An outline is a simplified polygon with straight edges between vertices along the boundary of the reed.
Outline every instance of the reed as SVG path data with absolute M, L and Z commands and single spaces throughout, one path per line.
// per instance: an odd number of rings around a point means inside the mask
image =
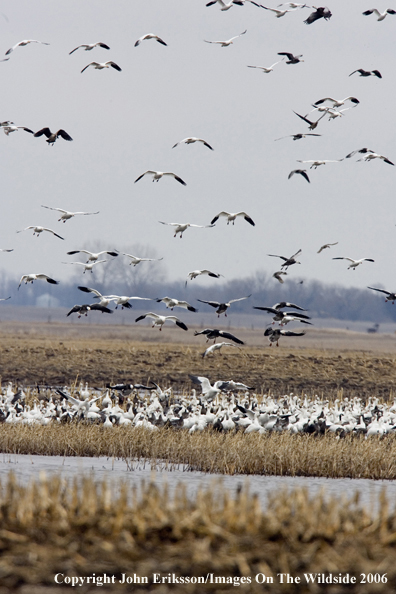
M 247 474 L 293 476 L 312 476 L 338 478 L 361 478 L 394 480 L 396 476 L 396 435 L 388 435 L 383 438 L 373 437 L 366 439 L 349 435 L 342 439 L 332 434 L 317 437 L 273 432 L 265 435 L 236 433 L 224 434 L 211 430 L 190 434 L 186 431 L 164 428 L 154 431 L 142 428 L 118 427 L 107 429 L 100 425 L 90 425 L 79 422 L 65 425 L 38 426 L 3 424 L 0 431 L 0 451 L 5 453 L 71 456 L 104 456 L 125 459 L 129 464 L 137 460 L 147 460 L 153 465 L 161 461 L 171 465 L 183 465 L 189 470 L 227 474 Z

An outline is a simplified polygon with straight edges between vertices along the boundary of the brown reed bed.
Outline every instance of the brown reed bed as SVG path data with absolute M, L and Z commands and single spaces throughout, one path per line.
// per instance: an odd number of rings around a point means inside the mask
M 103 586 L 103 591 L 128 592 L 142 589 L 162 593 L 235 592 L 235 585 L 241 584 L 245 593 L 268 592 L 275 594 L 289 593 L 344 592 L 353 593 L 394 592 L 396 588 L 396 512 L 389 509 L 386 495 L 382 493 L 374 515 L 359 504 L 358 497 L 341 500 L 327 497 L 323 492 L 311 498 L 305 489 L 274 493 L 263 511 L 256 497 L 244 489 L 232 496 L 226 491 L 213 488 L 198 492 L 195 498 L 188 499 L 184 488 L 180 483 L 171 497 L 166 487 L 160 489 L 154 484 L 145 484 L 138 491 L 121 482 L 110 486 L 108 482 L 95 483 L 91 478 L 79 479 L 70 484 L 59 477 L 42 478 L 25 486 L 18 484 L 11 472 L 6 482 L 0 484 L 0 592 L 35 592 L 76 591 L 65 586 L 72 577 L 94 577 L 99 581 L 105 573 L 113 583 Z M 338 585 L 307 583 L 307 574 L 318 574 L 349 577 L 349 583 Z M 292 576 L 295 584 L 280 583 L 280 573 Z M 90 586 L 85 583 L 80 592 L 96 591 L 97 583 Z M 181 577 L 190 579 L 190 583 L 176 583 Z M 208 583 L 193 583 L 200 577 Z M 162 585 L 153 580 L 166 579 Z
M 66 425 L 38 426 L 1 424 L 0 435 L 0 451 L 5 453 L 71 456 L 102 456 L 120 458 L 131 464 L 137 460 L 145 460 L 154 465 L 160 462 L 170 465 L 184 465 L 186 469 L 211 473 L 295 476 L 308 476 L 341 478 L 396 479 L 396 436 L 388 435 L 383 438 L 373 437 L 368 439 L 350 436 L 340 439 L 332 434 L 317 437 L 274 432 L 265 435 L 236 433 L 222 434 L 211 430 L 190 434 L 186 431 L 163 428 L 155 432 L 144 428 L 116 427 L 108 430 L 101 426 L 84 424 L 80 422 Z

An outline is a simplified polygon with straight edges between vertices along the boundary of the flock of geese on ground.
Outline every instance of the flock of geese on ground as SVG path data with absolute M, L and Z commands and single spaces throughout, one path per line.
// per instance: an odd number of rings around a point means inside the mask
M 14 391 L 12 383 L 2 389 L 0 397 L 0 423 L 39 425 L 82 421 L 88 423 L 102 424 L 106 429 L 122 426 L 141 427 L 151 430 L 167 427 L 192 433 L 210 429 L 221 432 L 265 433 L 286 431 L 292 434 L 306 433 L 316 435 L 331 433 L 344 437 L 349 434 L 370 437 L 396 433 L 396 401 L 391 405 L 385 405 L 370 396 L 365 404 L 361 398 L 328 400 L 290 394 L 275 398 L 269 395 L 258 395 L 253 392 L 253 388 L 232 380 L 215 382 L 212 386 L 207 377 L 190 375 L 191 382 L 201 393 L 193 387 L 189 395 L 173 393 L 172 388 L 163 390 L 152 380 L 149 386 L 139 384 L 122 384 L 110 385 L 104 390 L 91 389 L 81 383 L 79 389 L 71 393 L 69 389 L 38 386 L 33 389 Z

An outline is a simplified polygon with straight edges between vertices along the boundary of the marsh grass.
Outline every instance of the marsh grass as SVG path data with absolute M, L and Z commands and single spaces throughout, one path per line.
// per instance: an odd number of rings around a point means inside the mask
M 0 451 L 9 454 L 29 454 L 71 456 L 103 456 L 124 459 L 130 465 L 137 460 L 145 460 L 154 466 L 160 462 L 169 465 L 183 465 L 188 470 L 227 474 L 246 474 L 343 478 L 396 479 L 396 436 L 390 435 L 383 438 L 373 437 L 367 439 L 351 436 L 340 439 L 331 434 L 318 437 L 275 432 L 263 435 L 253 434 L 246 435 L 241 432 L 225 434 L 211 430 L 190 434 L 186 431 L 163 428 L 153 431 L 142 428 L 116 427 L 109 429 L 96 425 L 86 425 L 80 422 L 64 425 L 36 426 L 2 424 L 0 431 Z
M 123 573 L 148 577 L 149 584 L 141 587 L 151 591 L 171 592 L 235 591 L 234 586 L 202 584 L 150 586 L 154 571 L 164 575 L 174 571 L 176 576 L 204 576 L 208 573 L 237 581 L 243 576 L 251 578 L 251 583 L 243 586 L 243 592 L 360 592 L 390 592 L 396 589 L 396 511 L 390 512 L 385 494 L 381 494 L 376 513 L 371 514 L 359 504 L 359 498 L 339 500 L 328 497 L 322 492 L 312 498 L 305 489 L 276 492 L 270 498 L 266 509 L 262 510 L 257 498 L 244 488 L 232 497 L 227 491 L 213 488 L 198 492 L 194 499 L 189 499 L 183 486 L 179 484 L 171 497 L 166 487 L 160 489 L 154 483 L 145 483 L 139 490 L 131 488 L 121 481 L 111 485 L 105 481 L 98 483 L 90 478 L 79 479 L 70 484 L 59 477 L 48 479 L 43 476 L 26 486 L 19 484 L 11 472 L 6 482 L 0 483 L 0 585 L 11 592 L 25 584 L 42 585 L 40 592 L 46 591 L 45 586 L 54 586 L 54 575 L 60 571 L 66 576 L 115 575 L 118 581 Z M 386 575 L 387 583 L 330 588 L 307 585 L 302 574 L 309 572 L 340 573 L 357 576 L 359 582 L 361 573 Z M 302 577 L 301 585 L 292 587 L 279 584 L 278 572 Z M 134 591 L 140 586 L 115 583 L 110 586 L 111 591 Z M 254 581 L 258 572 L 274 579 L 274 583 L 266 587 Z

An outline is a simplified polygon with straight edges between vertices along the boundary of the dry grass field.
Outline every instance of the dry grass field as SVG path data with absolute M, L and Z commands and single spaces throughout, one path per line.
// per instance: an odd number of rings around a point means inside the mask
M 309 329 L 305 337 L 281 339 L 279 348 L 270 347 L 261 330 L 235 329 L 227 328 L 247 343 L 241 348 L 229 348 L 202 359 L 202 354 L 206 347 L 204 336 L 194 337 L 192 332 L 186 333 L 175 327 L 165 327 L 162 332 L 148 327 L 50 323 L 2 322 L 0 326 L 0 373 L 2 383 L 12 381 L 22 385 L 67 385 L 82 381 L 101 388 L 108 382 L 147 382 L 151 379 L 163 387 L 173 386 L 176 390 L 190 390 L 189 373 L 207 376 L 212 381 L 234 379 L 252 386 L 257 393 L 305 393 L 333 398 L 342 391 L 343 396 L 362 396 L 377 395 L 387 399 L 392 398 L 396 382 L 396 337 L 391 334 L 369 334 L 339 330 Z

